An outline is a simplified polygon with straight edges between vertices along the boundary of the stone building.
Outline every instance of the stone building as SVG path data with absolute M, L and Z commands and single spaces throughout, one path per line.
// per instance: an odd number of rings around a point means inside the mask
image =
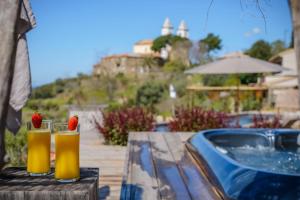
M 162 66 L 162 62 L 160 58 L 160 57 L 151 56 L 148 57 L 144 55 L 138 54 L 116 54 L 118 55 L 113 55 L 102 58 L 100 62 L 98 64 L 94 65 L 94 69 L 93 73 L 94 75 L 107 74 L 116 74 L 120 73 L 129 74 L 143 74 L 147 73 L 151 70 L 154 70 L 159 67 Z M 153 60 L 153 61 L 149 67 L 150 64 L 146 62 L 149 58 Z

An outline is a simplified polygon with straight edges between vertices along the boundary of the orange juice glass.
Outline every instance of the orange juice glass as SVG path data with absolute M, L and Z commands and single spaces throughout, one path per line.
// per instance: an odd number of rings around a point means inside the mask
M 47 175 L 50 171 L 50 154 L 51 132 L 51 121 L 47 120 L 49 121 L 43 121 L 40 128 L 34 128 L 34 127 L 31 122 L 27 122 L 27 140 L 28 144 L 27 159 L 27 172 L 32 176 L 40 176 Z
M 56 156 L 55 165 L 55 179 L 61 182 L 75 182 L 80 178 L 79 149 L 80 134 L 79 133 L 79 124 L 77 129 L 73 131 L 68 131 L 68 124 L 54 124 L 55 138 L 55 152 Z

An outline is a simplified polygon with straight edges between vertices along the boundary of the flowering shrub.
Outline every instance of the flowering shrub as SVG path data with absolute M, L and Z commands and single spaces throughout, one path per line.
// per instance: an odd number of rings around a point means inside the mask
M 169 124 L 169 129 L 172 131 L 190 131 L 194 132 L 207 129 L 220 128 L 224 128 L 228 127 L 228 118 L 227 114 L 221 112 L 217 112 L 210 110 L 205 110 L 199 107 L 188 108 L 184 108 L 182 106 L 181 108 L 177 108 L 175 112 L 175 117 Z
M 271 120 L 271 118 L 267 116 L 264 117 L 264 116 L 260 114 L 258 115 L 254 115 L 253 118 L 253 126 L 252 124 L 251 128 L 282 128 L 282 124 L 280 122 L 280 118 L 278 116 L 274 116 Z
M 120 145 L 127 145 L 128 135 L 130 131 L 152 131 L 154 128 L 154 120 L 153 116 L 150 112 L 138 107 L 133 108 L 125 108 L 110 112 L 104 114 L 104 122 L 103 126 L 99 125 L 98 126 L 99 131 L 104 137 L 107 144 Z

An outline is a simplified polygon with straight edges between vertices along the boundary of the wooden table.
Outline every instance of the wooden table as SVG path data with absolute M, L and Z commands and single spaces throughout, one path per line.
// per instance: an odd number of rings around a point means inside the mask
M 31 177 L 27 175 L 25 168 L 7 168 L 1 172 L 0 177 L 0 199 L 11 200 L 80 200 L 94 200 L 98 199 L 98 176 L 99 172 L 98 168 L 81 168 L 80 175 L 80 180 L 74 183 L 60 183 L 56 181 L 53 177 L 53 173 L 49 175 L 40 177 Z
M 221 199 L 220 195 L 218 195 L 216 188 L 210 183 L 200 167 L 192 157 L 185 147 L 185 141 L 194 133 L 169 133 L 147 132 L 139 132 L 137 133 L 130 133 L 129 138 L 127 156 L 123 180 L 121 195 L 121 199 L 147 199 L 151 200 L 160 199 L 176 199 L 180 200 L 199 199 Z

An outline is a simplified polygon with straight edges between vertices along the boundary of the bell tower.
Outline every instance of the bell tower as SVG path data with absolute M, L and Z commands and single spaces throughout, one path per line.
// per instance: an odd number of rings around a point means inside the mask
M 173 32 L 173 27 L 169 18 L 167 17 L 164 22 L 161 32 L 161 34 L 162 36 L 172 34 Z
M 183 19 L 180 23 L 180 24 L 177 31 L 177 35 L 183 38 L 188 38 L 189 34 L 187 26 L 184 20 Z

